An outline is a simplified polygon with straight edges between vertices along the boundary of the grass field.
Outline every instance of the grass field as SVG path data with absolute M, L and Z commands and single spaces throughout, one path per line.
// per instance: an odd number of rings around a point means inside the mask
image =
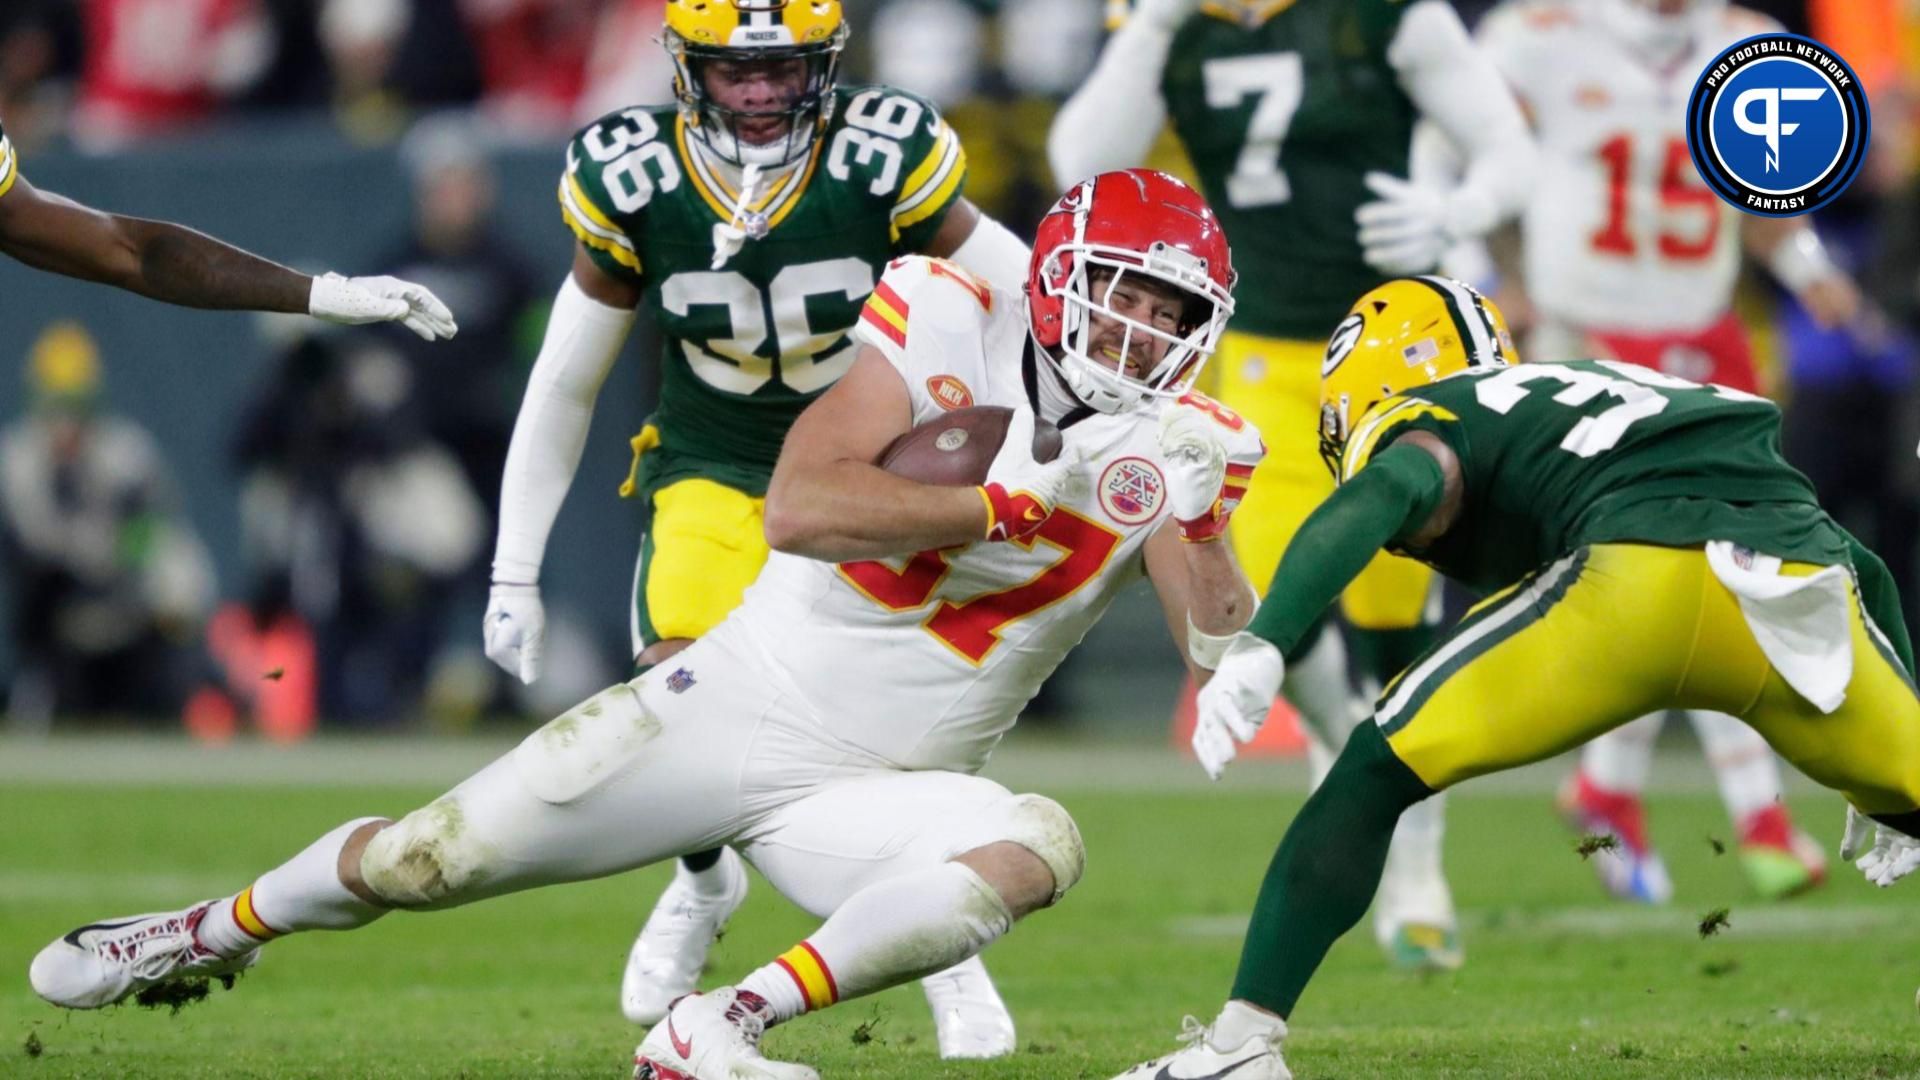
M 257 773 L 205 766 L 203 784 L 179 748 L 106 766 L 79 746 L 34 758 L 0 743 L 0 1076 L 621 1077 L 638 1034 L 618 1017 L 614 995 L 626 944 L 665 871 L 525 894 L 450 913 L 393 916 L 354 934 L 310 934 L 278 943 L 236 989 L 174 1015 L 131 1008 L 63 1015 L 32 996 L 24 970 L 38 947 L 82 920 L 169 907 L 233 890 L 349 815 L 402 812 L 442 789 L 455 760 L 419 765 L 416 784 L 369 783 L 411 767 L 403 749 L 355 752 L 323 769 L 284 755 Z M 1468 966 L 1460 975 L 1423 979 L 1389 974 L 1364 932 L 1340 943 L 1297 1013 L 1288 1057 L 1299 1076 L 1920 1077 L 1920 1020 L 1914 1009 L 1920 942 L 1912 889 L 1876 892 L 1849 871 L 1816 895 L 1770 907 L 1748 900 L 1732 856 L 1714 856 L 1708 837 L 1727 838 L 1724 818 L 1704 784 L 1656 797 L 1653 832 L 1666 850 L 1681 899 L 1663 911 L 1606 904 L 1550 809 L 1537 779 L 1466 788 L 1452 803 L 1447 861 L 1467 926 Z M 1087 879 L 1057 910 L 1040 913 L 986 955 L 1020 1025 L 1022 1053 L 994 1063 L 941 1063 L 918 989 L 904 988 L 796 1021 L 769 1036 L 769 1052 L 813 1063 L 827 1078 L 1101 1078 L 1170 1047 L 1183 1012 L 1210 1016 L 1230 982 L 1246 915 L 1272 846 L 1301 799 L 1297 769 L 1250 770 L 1222 789 L 1193 784 L 1177 760 L 1135 753 L 1107 769 L 1097 748 L 1022 756 L 1015 746 L 1000 771 L 1015 785 L 1049 791 L 1077 816 L 1091 851 Z M 811 923 L 761 884 L 714 956 L 713 983 L 737 977 L 807 933 Z M 1838 834 L 1838 799 L 1795 787 L 1794 808 L 1823 841 Z M 1732 927 L 1704 941 L 1695 930 L 1702 913 L 1729 906 Z M 143 772 L 161 784 L 117 781 Z

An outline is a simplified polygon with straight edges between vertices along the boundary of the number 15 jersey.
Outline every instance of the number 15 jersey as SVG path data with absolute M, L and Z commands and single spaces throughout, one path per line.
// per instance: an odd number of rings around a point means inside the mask
M 1694 82 L 1717 51 L 1746 36 L 1778 28 L 1762 16 L 1735 7 L 1698 16 L 1698 34 L 1687 51 L 1662 68 L 1606 26 L 1596 5 L 1560 0 L 1510 1 L 1484 19 L 1477 36 L 1528 111 L 1540 148 L 1540 172 L 1522 221 L 1526 280 L 1532 300 L 1551 318 L 1582 330 L 1639 333 L 1686 332 L 1709 326 L 1729 310 L 1738 267 L 1741 214 L 1706 187 L 1691 162 L 1685 134 L 1685 110 Z
M 775 552 L 733 616 L 712 634 L 751 641 L 775 677 L 795 694 L 828 736 L 901 767 L 976 771 L 1043 682 L 1094 624 L 1118 592 L 1144 576 L 1143 544 L 1168 516 L 1167 472 L 1157 448 L 1161 411 L 1198 406 L 1213 413 L 1237 458 L 1250 461 L 1260 438 L 1252 425 L 1197 396 L 1191 404 L 1158 403 L 1113 416 L 1082 410 L 1062 421 L 1064 442 L 1086 454 L 1079 478 L 1037 534 L 1021 542 L 985 542 L 885 559 L 834 564 Z M 1027 400 L 1027 320 L 1018 295 L 993 289 L 948 262 L 910 257 L 889 267 L 863 312 L 854 337 L 884 355 L 907 384 L 915 425 L 935 419 L 947 410 L 976 405 L 1015 406 Z

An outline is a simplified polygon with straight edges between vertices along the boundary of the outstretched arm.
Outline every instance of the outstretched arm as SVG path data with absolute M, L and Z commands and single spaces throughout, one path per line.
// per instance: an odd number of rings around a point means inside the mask
M 1197 6 L 1196 0 L 1144 0 L 1107 41 L 1093 71 L 1057 114 L 1048 134 L 1047 153 L 1057 187 L 1064 189 L 1099 173 L 1142 165 L 1165 121 L 1166 105 L 1159 86 L 1175 32 Z
M 1161 604 L 1169 630 L 1196 685 L 1204 685 L 1219 657 L 1205 655 L 1205 642 L 1212 638 L 1223 641 L 1246 626 L 1257 605 L 1251 586 L 1232 555 L 1230 546 L 1223 542 L 1181 543 L 1177 527 L 1170 522 L 1156 531 L 1143 548 L 1146 569 Z
M 114 286 L 167 303 L 196 308 L 298 313 L 350 324 L 399 320 L 422 338 L 451 337 L 456 328 L 450 311 L 424 288 L 390 278 L 310 277 L 184 226 L 95 210 L 56 194 L 37 189 L 19 176 L 0 200 L 0 251 L 38 269 Z
M 0 202 L 0 251 L 39 269 L 123 288 L 158 300 L 191 307 L 307 313 L 312 278 L 180 225 L 100 212 L 56 194 L 36 189 L 22 177 Z
M 797 418 L 784 443 L 767 494 L 765 528 L 769 545 L 777 550 L 830 561 L 873 558 L 968 543 L 985 538 L 990 522 L 978 488 L 924 485 L 886 472 L 874 464 L 889 443 L 912 427 L 912 407 L 905 382 L 898 371 L 873 347 L 864 345 L 849 371 Z
M 1312 513 L 1290 543 L 1269 587 L 1266 600 L 1247 629 L 1287 654 L 1301 636 L 1382 548 L 1396 540 L 1424 544 L 1444 533 L 1458 513 L 1461 499 L 1458 463 L 1442 441 L 1423 432 L 1410 432 L 1370 461 Z

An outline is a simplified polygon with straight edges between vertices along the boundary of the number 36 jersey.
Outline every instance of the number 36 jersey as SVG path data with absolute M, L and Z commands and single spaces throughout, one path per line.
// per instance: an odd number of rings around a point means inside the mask
M 1611 541 L 1681 547 L 1726 539 L 1784 559 L 1831 565 L 1847 561 L 1846 537 L 1819 506 L 1811 483 L 1780 456 L 1780 409 L 1764 398 L 1719 386 L 1698 384 L 1633 364 L 1606 359 L 1472 369 L 1380 402 L 1354 425 L 1339 467 L 1343 483 L 1407 431 L 1424 430 L 1438 436 L 1456 453 L 1462 473 L 1465 500 L 1455 525 L 1427 549 L 1404 552 L 1477 589 L 1495 590 L 1580 547 Z
M 603 272 L 641 288 L 664 344 L 660 404 L 651 422 L 659 430 L 660 450 L 643 459 L 647 489 L 697 474 L 757 495 L 763 492 L 787 428 L 805 404 L 847 370 L 854 354 L 848 332 L 887 260 L 927 246 L 962 191 L 967 164 L 959 139 L 929 103 L 903 91 L 878 86 L 836 89 L 832 120 L 801 163 L 767 176 L 743 209 L 738 174 L 726 174 L 698 150 L 673 106 L 628 108 L 584 128 L 569 144 L 558 196 L 566 223 Z M 748 236 L 716 270 L 714 227 L 734 222 Z
M 712 634 L 751 642 L 777 682 L 785 684 L 829 737 L 904 768 L 978 769 L 1021 710 L 1121 590 L 1144 576 L 1143 543 L 1168 517 L 1167 473 L 1157 448 L 1161 410 L 1199 406 L 1228 426 L 1227 437 L 1259 443 L 1253 427 L 1203 398 L 1189 404 L 1161 403 L 1114 416 L 1081 411 L 1062 425 L 1065 443 L 1086 453 L 1081 475 L 1037 534 L 1023 542 L 984 542 L 888 559 L 833 564 L 775 552 L 733 616 Z M 1027 329 L 1021 301 L 940 260 L 910 257 L 889 268 L 863 312 L 855 339 L 880 351 L 904 379 L 917 425 L 951 409 L 979 405 L 1015 406 L 1027 401 Z
M 1554 319 L 1584 330 L 1655 333 L 1699 330 L 1722 316 L 1730 306 L 1738 265 L 1741 214 L 1706 188 L 1691 162 L 1685 134 L 1685 110 L 1693 85 L 1711 58 L 1731 42 L 1778 27 L 1762 15 L 1732 7 L 1700 14 L 1692 48 L 1665 67 L 1657 66 L 1606 25 L 1599 5 L 1562 0 L 1510 1 L 1483 20 L 1477 37 L 1525 106 L 1540 144 L 1540 172 L 1522 222 L 1527 282 L 1534 303 Z

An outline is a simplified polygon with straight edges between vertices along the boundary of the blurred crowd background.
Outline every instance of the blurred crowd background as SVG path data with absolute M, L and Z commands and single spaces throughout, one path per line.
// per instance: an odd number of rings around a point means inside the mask
M 499 480 L 519 397 L 572 246 L 552 196 L 566 136 L 602 112 L 668 97 L 659 0 L 5 0 L 0 5 L 0 118 L 32 183 L 120 212 L 179 220 L 298 267 L 393 274 L 428 285 L 456 310 L 462 331 L 450 344 L 424 345 L 403 332 L 179 310 L 0 262 L 0 406 L 1 686 L 8 728 L 139 722 L 220 738 L 246 731 L 295 740 L 320 727 L 468 726 L 483 720 L 553 712 L 620 676 L 626 665 L 625 590 L 641 525 L 639 510 L 614 496 L 658 378 L 645 319 L 602 397 L 586 459 L 547 558 L 548 671 L 532 689 L 513 684 L 483 659 L 480 637 Z M 1920 606 L 1920 396 L 1914 392 L 1920 312 L 1920 0 L 1760 0 L 1748 3 L 1847 56 L 1873 98 L 1873 154 L 1860 180 L 1817 224 L 1872 300 L 1868 315 L 1843 331 L 1823 331 L 1757 276 L 1743 289 L 1742 314 L 1755 329 L 1772 390 L 1787 408 L 1787 455 L 1813 477 L 1827 505 L 1894 567 L 1912 615 Z M 1090 70 L 1105 31 L 1103 0 L 848 0 L 854 30 L 842 81 L 898 84 L 933 98 L 961 133 L 969 154 L 968 197 L 1020 233 L 1057 195 L 1043 149 L 1052 112 Z M 1162 727 L 1177 686 L 1177 659 L 1145 594 L 1103 624 L 1042 705 L 1080 725 Z M 1458 0 L 1469 25 L 1492 3 Z

